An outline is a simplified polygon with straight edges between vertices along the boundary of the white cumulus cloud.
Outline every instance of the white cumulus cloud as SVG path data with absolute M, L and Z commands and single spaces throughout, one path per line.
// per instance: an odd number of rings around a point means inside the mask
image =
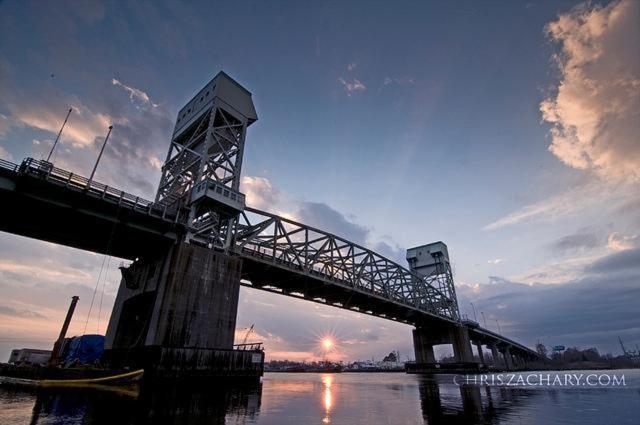
M 568 166 L 593 172 L 600 177 L 640 179 L 640 55 L 639 51 L 640 27 L 638 20 L 640 13 L 640 2 L 633 0 L 623 0 L 604 7 L 581 5 L 548 24 L 546 28 L 549 37 L 561 46 L 561 51 L 556 57 L 561 76 L 556 92 L 541 103 L 540 108 L 544 120 L 552 124 L 551 134 L 552 140 L 549 150 Z

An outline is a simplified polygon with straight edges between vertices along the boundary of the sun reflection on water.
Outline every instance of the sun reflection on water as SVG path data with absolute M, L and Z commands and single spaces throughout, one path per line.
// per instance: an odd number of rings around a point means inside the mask
M 325 375 L 321 377 L 324 388 L 323 397 L 324 398 L 325 416 L 323 419 L 323 423 L 330 423 L 330 415 L 333 404 L 333 396 L 331 386 L 332 388 L 333 378 L 331 375 Z

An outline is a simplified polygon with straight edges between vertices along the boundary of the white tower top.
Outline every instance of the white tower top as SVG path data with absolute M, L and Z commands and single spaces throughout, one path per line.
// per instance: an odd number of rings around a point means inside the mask
M 252 101 L 252 97 L 251 93 L 225 73 L 221 71 L 208 83 L 179 111 L 176 122 L 173 134 L 174 138 L 179 136 L 181 132 L 187 129 L 212 107 L 215 100 L 224 106 L 225 111 L 235 115 L 238 120 L 246 122 L 248 126 L 258 119 L 256 111 Z

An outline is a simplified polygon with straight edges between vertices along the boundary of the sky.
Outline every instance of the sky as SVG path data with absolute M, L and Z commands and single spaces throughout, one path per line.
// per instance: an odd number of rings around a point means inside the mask
M 461 313 L 526 344 L 575 346 L 619 354 L 618 336 L 631 348 L 640 341 L 640 132 L 640 2 L 629 0 L 606 2 L 553 1 L 359 2 L 72 2 L 2 1 L 0 8 L 0 158 L 19 162 L 25 157 L 46 158 L 69 107 L 74 109 L 53 157 L 56 166 L 88 176 L 110 124 L 114 127 L 95 180 L 153 199 L 177 111 L 221 69 L 252 92 L 259 120 L 247 130 L 242 186 L 248 205 L 287 216 L 359 242 L 403 264 L 406 248 L 441 240 L 449 246 Z M 104 332 L 118 286 L 120 260 L 3 233 L 0 237 L 0 359 L 7 358 L 12 347 L 48 348 L 56 337 L 71 295 L 80 295 L 80 303 L 69 333 Z M 413 356 L 410 326 L 242 287 L 238 317 L 238 340 L 255 323 L 252 339 L 265 341 L 268 359 L 314 360 L 324 356 L 318 340 L 331 334 L 337 343 L 330 357 L 337 360 L 378 359 L 397 349 L 403 359 Z M 92 314 L 87 315 L 97 285 Z

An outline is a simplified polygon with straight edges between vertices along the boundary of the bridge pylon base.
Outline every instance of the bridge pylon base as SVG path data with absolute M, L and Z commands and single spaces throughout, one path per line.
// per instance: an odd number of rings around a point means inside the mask
M 425 365 L 417 369 L 426 370 L 434 370 L 438 369 L 434 353 L 434 345 L 451 344 L 453 349 L 455 363 L 466 369 L 470 367 L 469 365 L 476 364 L 472 369 L 478 369 L 472 353 L 471 344 L 467 328 L 461 325 L 452 324 L 444 325 L 440 323 L 426 326 L 419 326 L 413 330 L 413 336 L 415 356 L 417 365 Z
M 106 336 L 104 361 L 112 368 L 143 367 L 151 373 L 176 378 L 195 375 L 210 376 L 246 375 L 248 367 L 254 374 L 259 363 L 259 377 L 262 373 L 263 355 L 255 356 L 242 354 L 233 348 L 242 264 L 241 258 L 193 245 L 182 243 L 174 246 L 167 253 L 151 260 L 136 261 L 129 266 L 121 268 L 123 275 Z M 229 365 L 226 369 L 220 367 L 223 363 Z

